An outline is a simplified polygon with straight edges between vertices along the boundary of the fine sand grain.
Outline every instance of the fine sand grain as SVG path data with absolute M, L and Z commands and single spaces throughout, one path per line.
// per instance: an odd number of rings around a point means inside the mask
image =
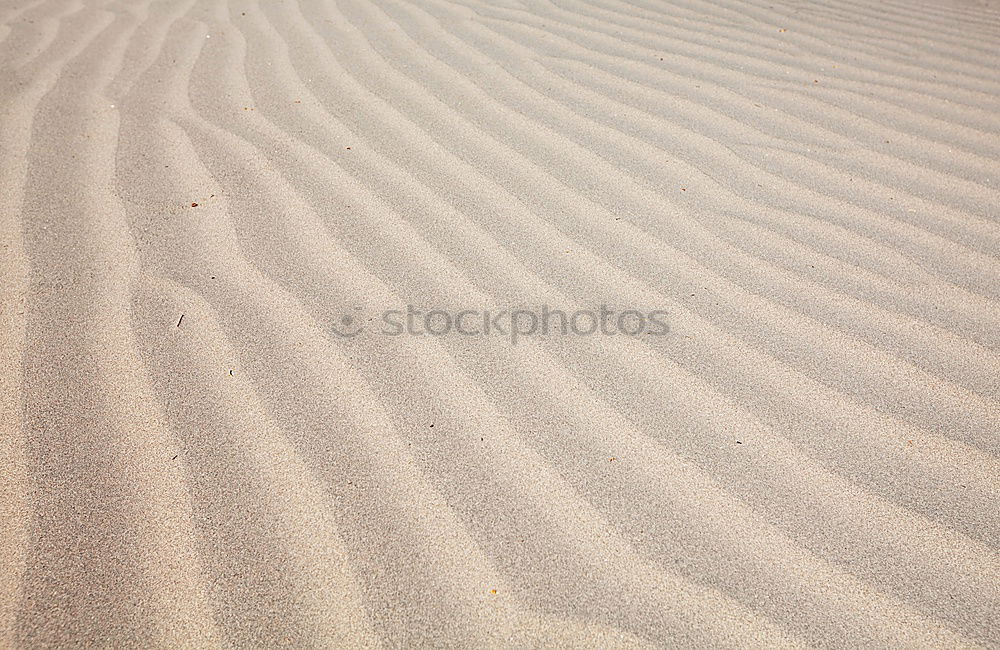
M 0 647 L 369 646 L 1000 647 L 1000 17 L 995 0 L 157 0 L 0 0 Z M 383 335 L 382 312 L 407 307 L 427 310 L 664 310 L 669 335 L 525 335 Z

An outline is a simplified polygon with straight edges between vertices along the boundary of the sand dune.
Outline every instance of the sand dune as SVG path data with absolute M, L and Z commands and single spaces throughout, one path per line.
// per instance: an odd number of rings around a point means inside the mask
M 1000 647 L 1000 190 L 1000 13 L 989 2 L 688 0 L 245 0 L 3 0 L 0 14 L 0 646 L 665 646 Z M 541 309 L 666 311 L 668 335 L 486 334 L 390 335 L 383 314 L 408 307 L 457 314 Z

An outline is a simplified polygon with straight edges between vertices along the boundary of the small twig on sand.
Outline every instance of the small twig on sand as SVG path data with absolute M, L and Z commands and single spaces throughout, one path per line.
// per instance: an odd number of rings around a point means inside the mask
M 184 313 L 183 315 L 182 313 L 177 323 L 177 327 L 179 328 L 184 317 Z

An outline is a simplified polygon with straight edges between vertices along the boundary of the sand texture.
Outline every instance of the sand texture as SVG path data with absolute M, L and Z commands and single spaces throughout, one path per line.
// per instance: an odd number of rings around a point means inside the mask
M 1000 12 L 990 0 L 0 0 L 0 647 L 943 647 L 1000 647 Z M 665 311 L 669 335 L 624 335 L 387 335 L 381 314 L 407 307 L 448 312 L 551 308 Z

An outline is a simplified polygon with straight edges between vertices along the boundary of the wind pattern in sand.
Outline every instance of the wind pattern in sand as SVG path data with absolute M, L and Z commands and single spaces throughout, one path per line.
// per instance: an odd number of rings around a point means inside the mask
M 0 10 L 0 646 L 660 646 L 997 647 L 1000 642 L 1000 438 L 1000 13 L 986 1 L 571 0 L 1 0 Z M 406 304 L 452 311 L 545 305 L 587 310 L 602 304 L 667 311 L 669 336 L 496 337 L 336 335 L 345 314 L 361 321 Z

